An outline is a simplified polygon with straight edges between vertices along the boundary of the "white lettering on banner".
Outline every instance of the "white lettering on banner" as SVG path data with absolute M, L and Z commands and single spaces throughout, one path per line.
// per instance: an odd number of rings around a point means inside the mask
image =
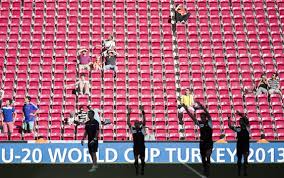
M 26 154 L 21 161 L 21 163 L 31 163 L 31 160 L 27 159 L 29 158 L 31 153 L 30 149 L 26 148 L 24 148 L 23 147 L 22 152 L 26 152 Z
M 220 163 L 224 163 L 225 161 L 225 159 L 222 159 L 220 158 L 225 156 L 224 151 L 225 153 L 225 148 L 217 148 L 216 151 L 216 162 Z
M 280 153 L 278 154 L 279 155 L 279 159 L 277 160 L 277 162 L 284 162 L 284 148 L 278 148 L 278 152 Z M 282 158 L 280 159 L 280 158 Z
M 96 154 L 97 156 L 97 162 L 100 163 L 104 162 L 104 159 L 100 159 L 100 150 L 99 147 Z
M 229 153 L 230 158 L 230 162 L 233 163 L 235 158 L 236 153 L 236 149 L 234 149 L 233 153 L 230 148 L 226 148 L 228 155 Z
M 145 162 L 147 162 L 150 156 L 149 157 L 149 153 L 148 148 L 145 148 Z M 141 162 L 140 158 L 139 160 L 139 164 Z
M 274 154 L 275 156 L 274 148 L 272 148 L 268 150 L 268 154 L 270 155 L 270 161 L 273 162 L 275 161 Z
M 182 163 L 186 163 L 189 162 L 189 156 L 190 156 L 189 152 L 189 148 L 186 148 L 185 150 L 185 154 L 183 154 L 182 149 L 180 148 L 178 148 L 177 152 L 177 156 L 178 162 Z M 185 156 L 185 157 L 183 160 L 182 155 L 186 155 Z
M 6 151 L 5 148 L 0 149 L 2 150 L 2 155 L 1 153 L 2 157 L 1 155 L 3 163 L 12 163 L 13 162 L 14 154 L 14 149 L 13 148 L 9 149 L 10 153 L 7 154 L 9 157 L 9 159 L 6 159 Z
M 191 151 L 191 156 L 192 154 L 191 161 L 193 163 L 198 163 L 199 162 L 200 164 L 201 161 L 200 152 L 199 148 L 192 148 Z M 197 158 L 197 162 L 196 160 Z
M 131 153 L 133 150 L 133 148 L 129 148 L 125 150 L 124 154 L 124 158 L 126 162 L 134 162 L 134 159 L 130 160 L 132 159 L 129 159 L 128 155 L 130 151 Z
M 91 154 L 90 156 L 89 152 L 87 148 L 84 148 L 83 151 L 83 161 L 84 163 L 91 162 Z
M 169 155 L 168 159 L 169 157 L 169 162 L 172 163 L 173 161 L 173 152 L 177 151 L 176 150 L 176 148 L 165 148 L 165 151 L 169 152 L 168 155 Z
M 82 154 L 80 149 L 76 148 L 73 148 L 69 150 L 68 153 L 68 160 L 72 163 L 76 163 L 80 162 L 82 158 Z M 74 154 L 73 155 L 74 151 L 76 156 L 77 155 L 78 156 L 74 158 L 73 156 Z
M 42 160 L 42 153 L 41 149 L 37 148 L 35 148 L 32 152 L 32 161 L 35 163 L 40 163 Z
M 252 159 L 254 154 L 254 150 L 251 148 L 249 149 L 250 151 L 248 158 L 248 162 L 252 163 L 256 161 Z
M 51 148 L 48 148 L 48 151 L 51 163 L 59 163 L 56 161 L 58 158 L 59 162 L 60 163 L 64 163 L 67 152 L 67 150 L 65 147 L 63 150 L 63 155 L 61 152 L 60 148 L 55 148 L 53 153 L 53 150 Z
M 266 157 L 265 150 L 262 148 L 258 148 L 255 153 L 255 156 L 256 162 L 263 163 Z
M 150 162 L 155 162 L 154 159 L 155 158 L 159 157 L 160 153 L 160 150 L 157 148 L 151 148 L 150 151 L 150 157 L 149 155 L 150 159 Z
M 211 163 L 215 163 L 215 161 L 211 155 L 210 157 L 210 161 Z M 212 154 L 215 150 L 215 149 L 214 147 L 212 150 Z M 201 155 L 200 154 L 200 156 L 201 156 Z
M 105 153 L 106 151 L 105 158 L 105 162 L 109 163 L 114 162 L 117 160 L 118 156 L 118 154 L 116 150 L 112 148 L 106 148 Z M 110 156 L 111 154 L 110 153 L 114 154 L 113 155 L 113 156 L 111 159 Z

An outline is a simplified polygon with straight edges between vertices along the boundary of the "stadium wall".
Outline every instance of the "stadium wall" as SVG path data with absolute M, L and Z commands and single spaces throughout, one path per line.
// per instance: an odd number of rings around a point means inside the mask
M 50 164 L 74 164 L 78 163 L 82 164 L 91 162 L 91 159 L 88 153 L 87 145 L 82 146 L 79 142 L 36 143 L 30 142 L 28 143 L 0 143 L 0 164 L 10 163 L 23 164 L 33 163 Z M 146 142 L 146 161 L 150 163 L 200 163 L 201 161 L 199 153 L 199 144 L 196 142 Z M 103 163 L 133 163 L 132 142 L 103 142 L 99 144 L 98 157 L 98 162 Z M 254 163 L 284 163 L 284 142 L 274 142 L 266 144 L 251 143 L 249 162 Z M 219 144 L 214 144 L 214 147 L 212 155 L 212 163 L 236 163 L 236 143 L 230 142 L 231 143 Z

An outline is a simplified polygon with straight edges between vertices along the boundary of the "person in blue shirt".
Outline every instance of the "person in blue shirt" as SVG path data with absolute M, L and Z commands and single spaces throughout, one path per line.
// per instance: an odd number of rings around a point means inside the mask
M 30 96 L 26 96 L 25 99 L 25 103 L 23 107 L 23 111 L 25 119 L 24 120 L 23 126 L 23 130 L 28 132 L 30 132 L 28 133 L 33 132 L 34 128 L 34 121 L 35 121 L 38 109 L 38 108 L 35 104 L 31 103 L 31 98 Z
M 0 119 L 2 123 L 3 127 L 3 129 L 4 133 L 8 133 L 8 137 L 10 137 L 11 133 L 13 133 L 14 123 L 14 118 L 18 117 L 17 116 L 15 109 L 12 105 L 13 102 L 12 99 L 8 99 L 7 101 L 6 99 L 6 106 L 3 106 L 1 109 Z

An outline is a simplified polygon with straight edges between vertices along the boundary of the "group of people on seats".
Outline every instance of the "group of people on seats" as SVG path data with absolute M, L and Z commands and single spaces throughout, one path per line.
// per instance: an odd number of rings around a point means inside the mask
M 75 127 L 75 132 L 77 133 L 78 126 L 81 125 L 85 125 L 86 122 L 89 121 L 88 114 L 88 112 L 89 111 L 92 111 L 94 112 L 94 118 L 99 124 L 99 126 L 104 125 L 112 124 L 111 123 L 110 119 L 107 119 L 101 120 L 101 115 L 100 117 L 101 110 L 94 108 L 93 108 L 89 105 L 88 104 L 87 109 L 89 110 L 87 111 L 86 112 L 83 106 L 80 107 L 78 112 L 76 113 L 71 113 L 70 112 L 69 117 L 63 119 L 64 126 L 65 125 L 74 125 Z
M 256 94 L 257 96 L 261 94 L 270 94 L 268 95 L 275 94 L 279 94 L 281 97 L 282 99 L 282 92 L 280 86 L 279 77 L 277 73 L 273 73 L 271 78 L 268 80 L 266 75 L 267 74 L 263 73 L 256 89 Z
M 79 72 L 81 75 L 80 79 L 76 82 L 76 89 L 74 93 L 75 94 L 81 94 L 90 95 L 89 91 L 90 87 L 89 81 L 85 79 L 85 71 L 89 72 L 90 70 L 103 71 L 110 70 L 114 71 L 114 77 L 116 77 L 117 68 L 116 63 L 116 57 L 118 54 L 115 49 L 115 43 L 112 33 L 107 39 L 102 41 L 102 45 L 95 46 L 101 48 L 101 52 L 99 56 L 98 55 L 94 61 L 91 56 L 88 55 L 88 49 L 84 48 L 79 50 L 78 52 Z

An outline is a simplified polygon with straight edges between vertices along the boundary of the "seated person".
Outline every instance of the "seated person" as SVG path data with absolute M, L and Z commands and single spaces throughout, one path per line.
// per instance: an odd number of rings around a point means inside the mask
M 67 125 L 73 125 L 75 121 L 76 119 L 77 121 L 75 114 L 72 112 L 70 113 L 68 118 L 64 118 L 64 124 Z
M 280 88 L 279 77 L 278 79 L 278 74 L 274 73 L 272 76 L 272 77 L 268 82 L 270 89 L 269 87 L 269 91 L 268 91 L 270 95 L 275 93 L 280 95 L 282 99 L 282 93 Z
M 215 142 L 217 143 L 227 143 L 225 134 L 221 134 L 219 138 L 220 139 Z
M 265 134 L 261 134 L 261 136 L 260 140 L 257 141 L 257 143 L 268 143 L 270 142 L 265 139 Z
M 94 70 L 99 71 L 102 69 L 102 65 L 100 57 L 98 56 L 96 59 L 96 61 L 94 61 L 93 66 Z
M 104 40 L 102 43 L 102 49 L 103 47 L 102 52 L 102 56 L 107 56 L 108 51 L 113 50 L 115 50 L 115 44 L 114 39 L 112 34 L 110 34 L 108 38 L 109 39 Z
M 80 95 L 84 94 L 89 95 L 90 95 L 90 91 L 88 90 L 90 90 L 90 86 L 89 81 L 85 79 L 85 75 L 83 74 L 82 73 L 81 78 L 76 84 L 76 88 L 78 89 Z
M 188 19 L 189 15 L 185 6 L 181 4 L 180 4 L 176 6 L 175 13 L 175 17 L 176 23 L 179 22 L 185 23 Z
M 194 106 L 195 106 L 194 96 L 193 94 L 193 90 L 189 88 L 186 88 L 185 93 L 185 94 L 181 96 L 181 99 L 180 104 L 178 110 L 178 112 L 179 124 L 182 125 L 184 124 L 183 117 L 184 112 L 186 111 L 184 107 L 185 106 L 192 112 L 196 111 L 195 110 Z
M 97 120 L 100 126 L 101 125 L 106 125 L 111 124 L 111 123 L 110 119 L 106 119 L 103 121 L 101 121 L 101 118 L 99 113 L 101 113 L 101 110 L 94 108 L 93 108 L 89 105 L 87 107 L 89 110 L 93 110 L 95 115 L 94 116 L 95 120 Z
M 263 93 L 266 94 L 268 94 L 268 88 L 269 86 L 268 81 L 266 77 L 266 74 L 262 74 L 261 76 L 261 80 L 259 81 L 258 86 L 256 92 L 256 94 L 257 96 Z
M 77 112 L 77 117 L 74 123 L 77 125 L 83 124 L 87 121 L 88 115 L 87 117 L 87 112 L 84 111 L 84 107 L 80 107 L 79 110 L 78 114 Z
M 82 49 L 78 51 L 79 57 L 78 55 L 79 61 L 79 68 L 80 72 L 84 70 L 88 70 L 88 71 L 90 70 L 90 66 L 92 63 L 91 57 L 87 55 L 87 51 L 89 50 L 86 49 Z
M 116 65 L 116 54 L 118 54 L 114 51 L 108 51 L 108 56 L 106 58 L 104 69 L 105 70 L 113 70 L 114 72 L 114 77 L 116 77 L 117 66 Z

